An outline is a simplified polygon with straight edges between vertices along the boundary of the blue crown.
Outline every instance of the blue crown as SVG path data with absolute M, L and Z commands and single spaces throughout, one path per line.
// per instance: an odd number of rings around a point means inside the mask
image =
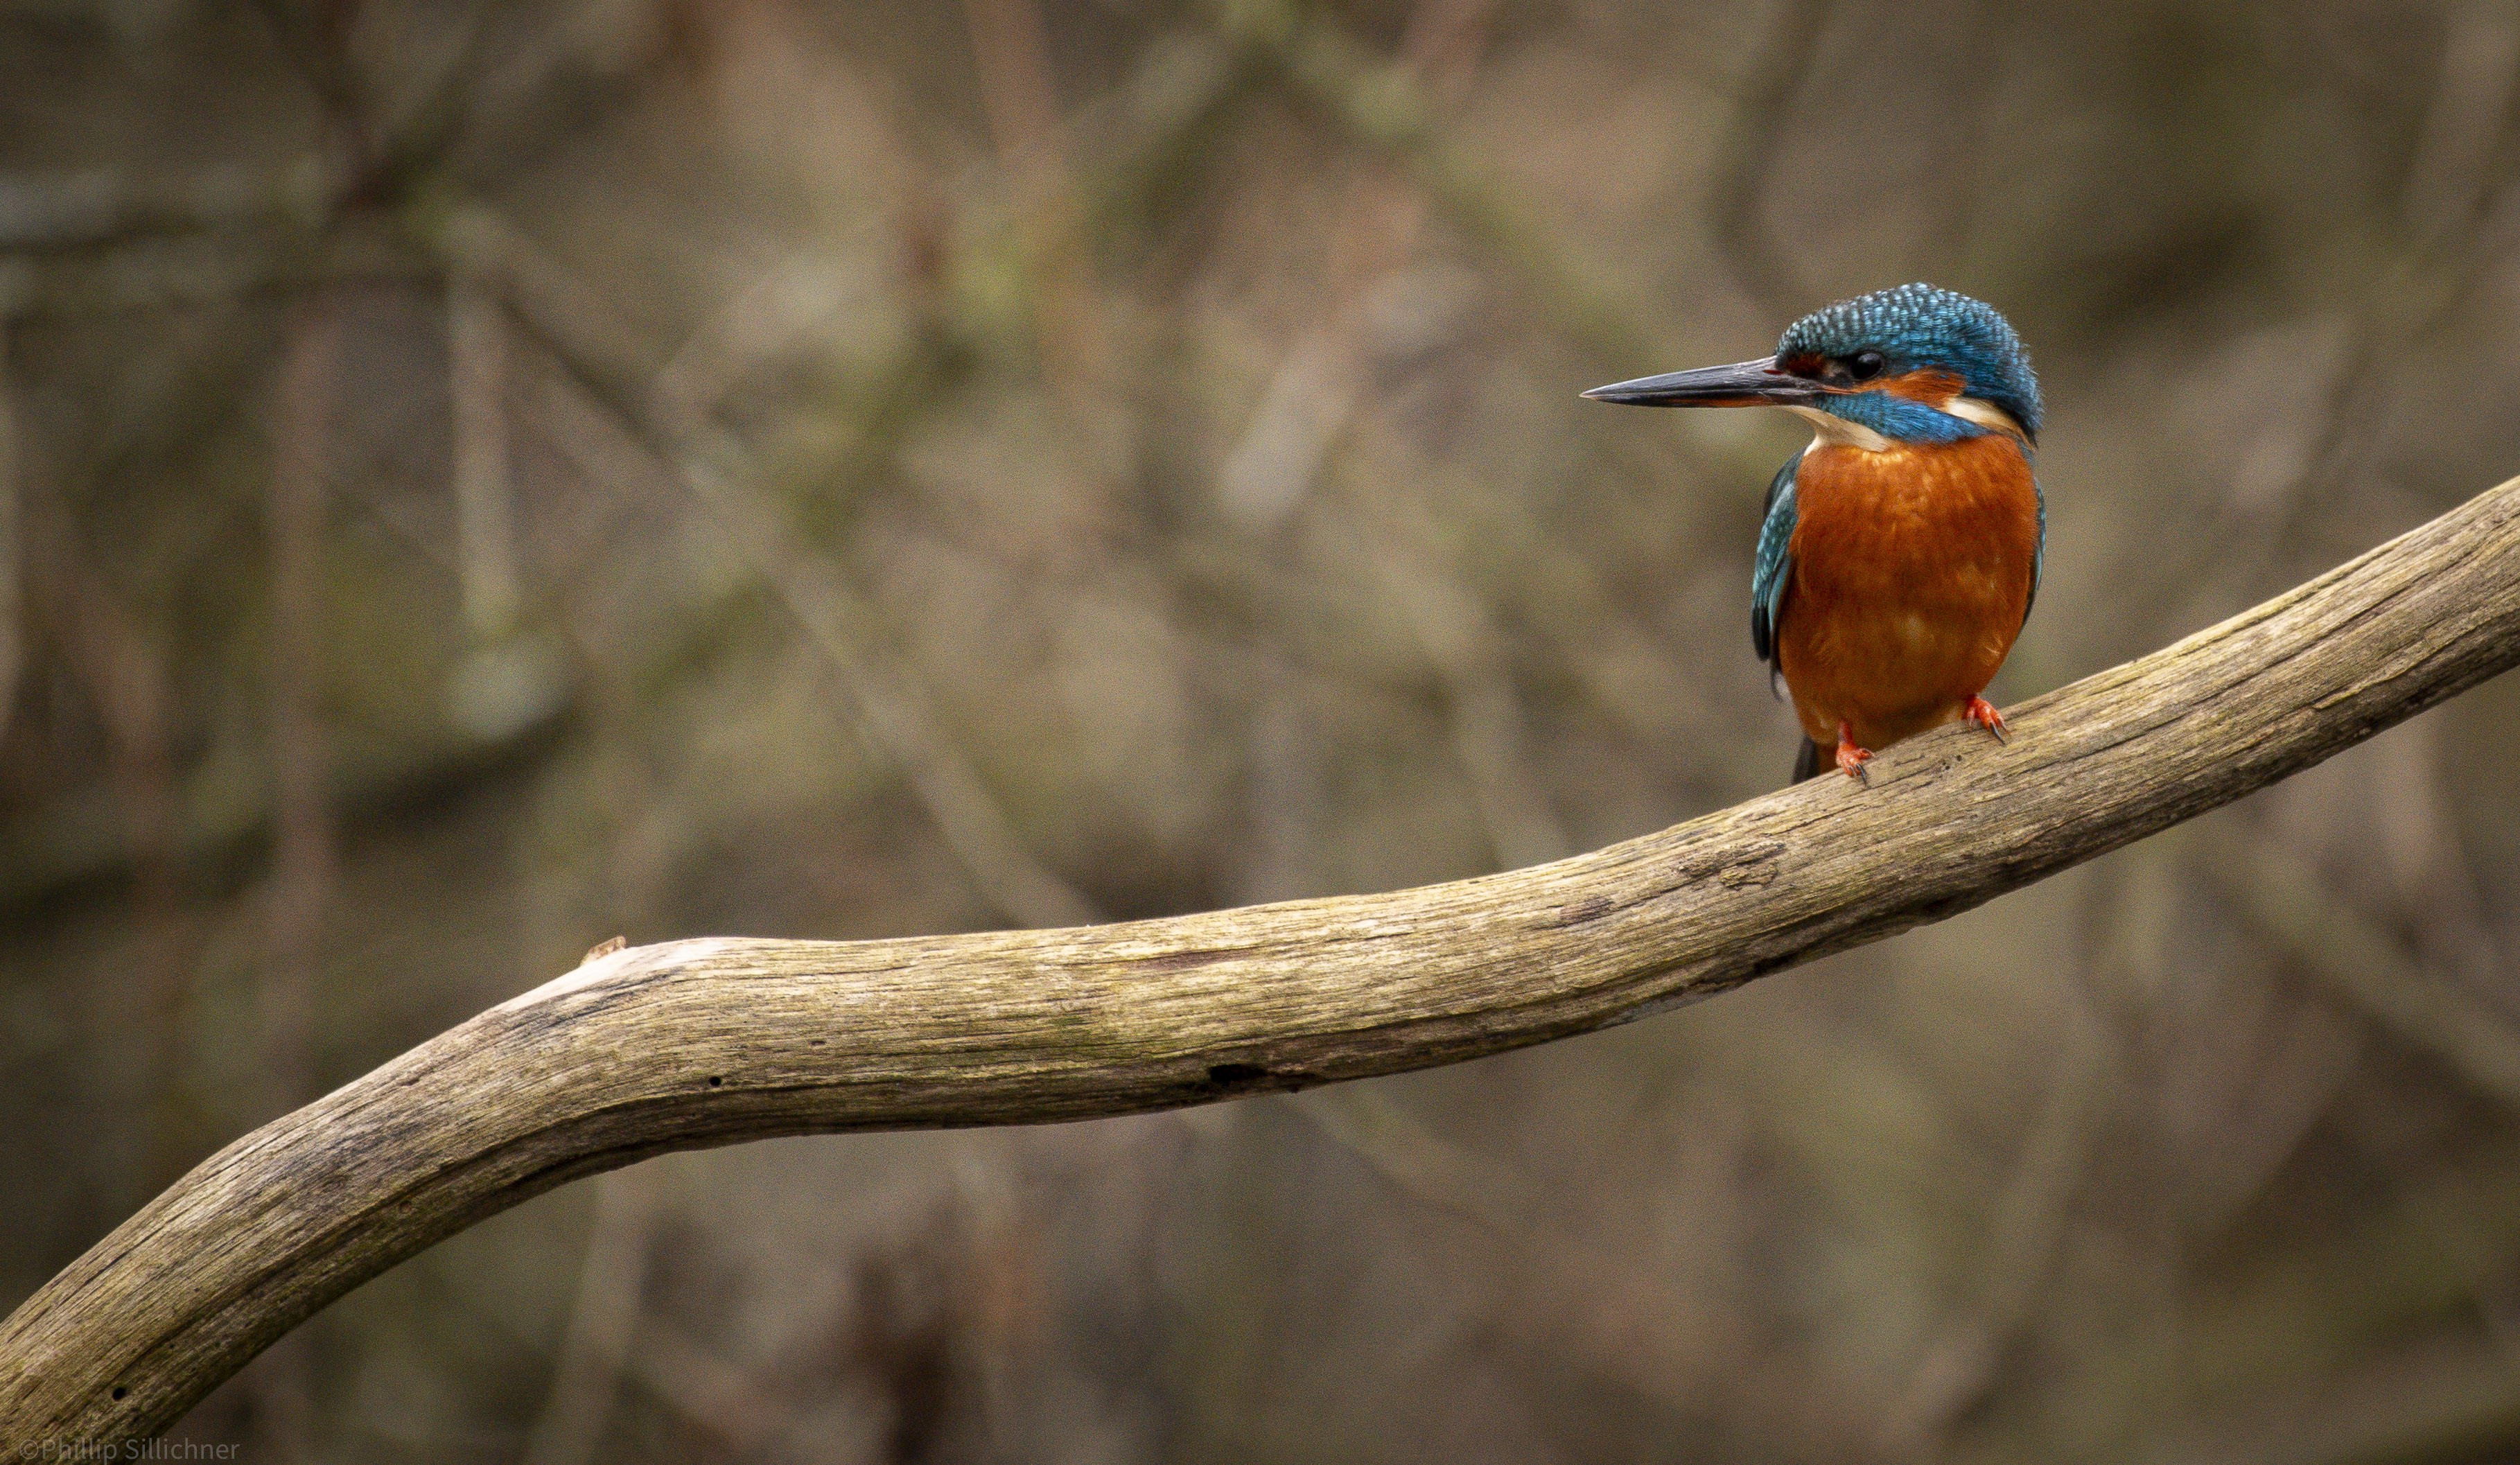
M 1867 350 L 1880 352 L 1891 375 L 1926 367 L 1956 372 L 1963 379 L 1963 393 L 2003 409 L 2035 438 L 2041 422 L 2042 402 L 2027 351 L 2009 324 L 1992 306 L 1953 291 L 1925 284 L 1912 284 L 1875 291 L 1823 308 L 1797 321 L 1784 332 L 1777 351 L 1779 358 L 1803 355 L 1845 357 Z

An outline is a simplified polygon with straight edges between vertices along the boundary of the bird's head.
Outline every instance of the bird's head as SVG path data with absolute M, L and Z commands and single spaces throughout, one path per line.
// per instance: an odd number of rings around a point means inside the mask
M 1949 442 L 1993 431 L 2016 432 L 2026 444 L 2036 441 L 2042 403 L 2026 350 L 2005 319 L 1984 302 L 1928 285 L 1912 284 L 1869 293 L 1818 310 L 1789 326 L 1770 358 L 1639 378 L 1586 391 L 1587 398 L 1624 404 L 1678 407 L 1773 406 L 1787 408 L 1813 421 L 1822 439 L 1878 450 L 1896 442 Z

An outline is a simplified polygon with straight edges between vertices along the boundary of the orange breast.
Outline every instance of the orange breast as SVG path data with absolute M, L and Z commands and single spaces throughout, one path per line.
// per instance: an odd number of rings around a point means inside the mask
M 1840 721 L 1851 724 L 1857 743 L 1874 750 L 1958 717 L 1968 698 L 1982 692 L 2008 653 L 2029 606 L 2039 542 L 2038 504 L 2030 466 L 2017 441 L 2002 433 L 1947 444 L 1901 444 L 1878 454 L 1825 443 L 1801 459 L 1796 475 L 1797 521 L 1791 544 L 1793 574 L 1778 637 L 1778 664 L 1808 736 L 1825 745 L 1835 743 Z

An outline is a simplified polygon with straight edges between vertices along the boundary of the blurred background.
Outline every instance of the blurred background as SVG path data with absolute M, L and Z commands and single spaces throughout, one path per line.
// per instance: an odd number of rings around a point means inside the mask
M 1628 0 L 0 0 L 0 1287 L 10 1305 L 225 1140 L 624 936 L 857 937 L 1130 917 L 1445 879 L 1550 859 L 1699 815 L 1779 784 L 1795 733 L 1746 644 L 1746 586 L 1762 488 L 1807 431 L 1778 416 L 1616 411 L 1575 398 L 1599 381 L 1764 353 L 1787 320 L 1835 297 L 1922 277 L 1995 301 L 2032 342 L 2049 399 L 2048 584 L 1997 695 L 2011 702 L 2166 644 L 2465 500 L 2520 466 L 2520 10 L 2480 3 L 1641 4 Z M 1172 1115 L 1038 1130 L 795 1140 L 669 1158 L 542 1197 L 409 1263 L 333 1308 L 196 1410 L 182 1430 L 262 1461 L 2481 1461 L 2520 1456 L 2520 686 L 2493 684 L 2260 797 L 1950 921 L 1635 1027 L 1445 1071 Z

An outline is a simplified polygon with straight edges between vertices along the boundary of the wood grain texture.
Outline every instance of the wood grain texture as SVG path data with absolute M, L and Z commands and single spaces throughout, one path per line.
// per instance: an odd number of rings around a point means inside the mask
M 1967 728 L 1944 728 L 1883 753 L 1868 789 L 1835 776 L 1560 863 L 1442 885 L 1096 927 L 846 944 L 706 938 L 619 951 L 488 1011 L 221 1150 L 113 1231 L 0 1324 L 0 1444 L 124 1440 L 161 1429 L 285 1331 L 350 1288 L 454 1232 L 559 1183 L 665 1151 L 801 1132 L 1028 1123 L 1125 1114 L 1448 1063 L 1598 1028 L 1720 993 L 1768 972 L 1954 913 L 2277 780 L 2520 661 L 2520 479 L 2318 579 L 2169 648 L 2012 709 L 2008 747 Z

